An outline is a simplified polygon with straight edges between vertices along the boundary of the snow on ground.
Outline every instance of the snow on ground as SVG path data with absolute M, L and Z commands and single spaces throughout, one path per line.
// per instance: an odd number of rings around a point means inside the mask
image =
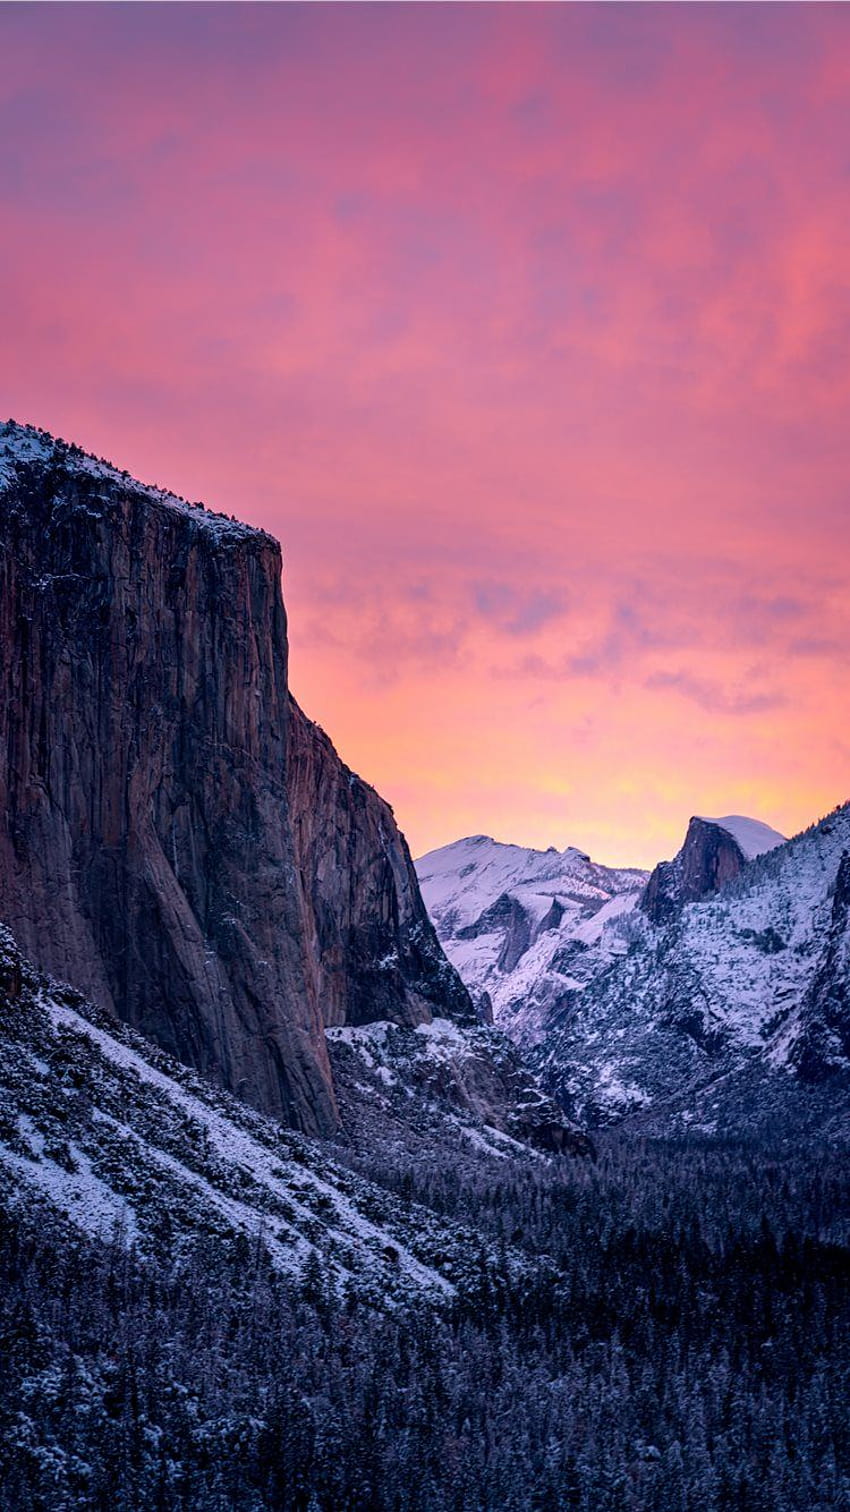
M 576 847 L 543 851 L 505 844 L 479 834 L 428 853 L 415 863 L 423 897 L 446 953 L 476 1000 L 488 994 L 496 1023 L 520 1044 L 530 1048 L 545 1034 L 549 1015 L 569 992 L 580 992 L 598 971 L 626 948 L 621 925 L 637 904 L 647 873 L 598 865 Z
M 194 1075 L 131 1031 L 97 1016 L 63 988 L 34 990 L 26 1008 L 6 1008 L 0 1020 L 0 1186 L 5 1200 L 45 1202 L 91 1238 L 107 1238 L 118 1232 L 142 1251 L 158 1244 L 163 1227 L 174 1230 L 174 1244 L 209 1236 L 226 1243 L 240 1233 L 263 1245 L 276 1268 L 299 1276 L 314 1255 L 335 1286 L 351 1285 L 387 1303 L 417 1294 L 447 1299 L 456 1293 L 453 1279 L 428 1262 L 429 1249 L 446 1250 L 432 1239 L 429 1217 L 404 1209 L 394 1197 L 338 1166 L 327 1146 L 289 1131 Z M 458 1257 L 446 1260 L 450 1272 Z
M 135 1239 L 137 1230 L 134 1211 L 125 1197 L 115 1192 L 95 1174 L 91 1162 L 81 1149 L 70 1141 L 56 1154 L 60 1159 L 53 1159 L 44 1139 L 28 1116 L 22 1113 L 16 1121 L 21 1143 L 30 1150 L 26 1156 L 0 1144 L 0 1159 L 19 1179 L 37 1191 L 61 1211 L 79 1228 L 93 1238 L 109 1238 L 119 1230 L 130 1243 Z
M 133 1049 L 71 1009 L 44 998 L 42 1003 L 54 1027 L 69 1030 L 94 1044 L 106 1062 L 125 1068 L 160 1093 L 174 1106 L 186 1112 L 203 1130 L 209 1150 L 253 1185 L 285 1205 L 302 1225 L 311 1225 L 315 1218 L 317 1197 L 332 1250 L 354 1242 L 362 1259 L 383 1253 L 392 1240 L 397 1269 L 418 1287 L 451 1293 L 452 1287 L 439 1273 L 422 1265 L 395 1237 L 368 1220 L 344 1194 L 305 1165 L 296 1172 L 282 1167 L 281 1155 L 224 1114 L 185 1090 L 171 1077 L 156 1069 Z M 271 1238 L 271 1254 L 281 1265 L 301 1264 L 313 1246 L 302 1241 L 298 1222 L 280 1222 L 261 1209 L 217 1195 L 205 1179 L 193 1173 L 189 1179 L 235 1226 L 255 1230 L 270 1226 L 277 1231 Z M 153 1153 L 154 1161 L 180 1170 L 179 1163 L 159 1150 Z M 281 1232 L 287 1232 L 288 1247 L 284 1248 L 279 1241 Z

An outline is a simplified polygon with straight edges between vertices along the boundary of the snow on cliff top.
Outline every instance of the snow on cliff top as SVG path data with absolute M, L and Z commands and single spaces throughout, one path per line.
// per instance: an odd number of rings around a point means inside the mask
M 710 818 L 706 816 L 697 816 L 706 822 L 716 825 L 724 830 L 734 838 L 746 859 L 750 860 L 769 851 L 786 842 L 787 838 L 763 822 L 743 816 L 732 815 L 719 818 Z
M 14 482 L 20 465 L 60 462 L 67 468 L 109 481 L 146 496 L 152 503 L 176 510 L 215 534 L 221 542 L 263 538 L 273 540 L 267 533 L 225 515 L 215 513 L 200 502 L 192 503 L 166 489 L 141 483 L 106 460 L 85 452 L 77 445 L 52 436 L 47 431 L 11 420 L 0 423 L 0 490 Z

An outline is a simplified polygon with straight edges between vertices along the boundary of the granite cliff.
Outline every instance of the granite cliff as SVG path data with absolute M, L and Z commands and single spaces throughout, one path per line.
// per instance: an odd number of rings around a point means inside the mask
M 430 1020 L 433 1014 L 471 1025 L 479 1022 L 465 988 L 444 955 L 422 899 L 408 848 L 388 804 L 341 761 L 328 737 L 290 697 L 287 721 L 287 791 L 309 946 L 325 1026 L 332 1027 L 384 1021 L 413 1028 Z
M 38 968 L 66 981 L 183 1061 L 265 1110 L 313 1134 L 333 1131 L 338 1117 L 323 1026 L 376 1018 L 412 1025 L 430 1020 L 431 1008 L 472 1021 L 471 1001 L 439 947 L 422 905 L 408 852 L 387 805 L 341 763 L 327 737 L 304 717 L 288 694 L 286 620 L 280 585 L 281 551 L 274 538 L 133 479 L 40 431 L 10 423 L 0 428 L 0 636 L 6 673 L 0 703 L 0 916 Z
M 749 861 L 784 842 L 784 837 L 763 823 L 740 816 L 712 819 L 694 816 L 690 820 L 683 846 L 673 860 L 659 862 L 651 874 L 640 902 L 641 908 L 656 925 L 672 920 L 684 904 L 709 896 L 737 878 Z

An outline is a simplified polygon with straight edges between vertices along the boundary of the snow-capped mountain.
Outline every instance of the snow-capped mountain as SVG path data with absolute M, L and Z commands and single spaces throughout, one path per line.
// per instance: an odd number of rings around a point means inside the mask
M 787 837 L 762 821 L 739 815 L 732 815 L 719 818 L 712 818 L 705 816 L 697 816 L 703 823 L 715 826 L 723 830 L 733 838 L 741 850 L 745 860 L 751 860 L 784 843 Z
M 640 870 L 600 866 L 575 847 L 542 851 L 506 844 L 481 835 L 463 839 L 422 856 L 415 864 L 422 894 L 444 949 L 478 1005 L 521 1046 L 535 1045 L 599 970 L 627 948 L 629 919 L 642 894 L 648 875 Z
M 749 826 L 737 833 L 748 845 L 751 859 L 691 902 L 668 896 L 663 909 L 643 907 L 633 915 L 628 953 L 601 971 L 538 1052 L 548 1087 L 590 1124 L 635 1116 L 649 1128 L 696 1125 L 709 1131 L 744 1129 L 774 1115 L 781 1105 L 791 1122 L 845 1117 L 839 1088 L 850 1073 L 850 1007 L 848 1003 L 848 899 L 850 839 L 850 805 L 845 805 L 794 839 L 780 844 Z M 686 878 L 701 834 L 704 867 L 719 856 L 711 831 L 731 821 L 692 821 L 685 847 L 668 867 Z M 831 1079 L 832 1092 L 825 1099 L 815 1090 Z
M 694 1125 L 706 1131 L 736 1130 L 782 1118 L 793 1128 L 844 1124 L 846 1099 L 836 1091 L 850 1075 L 850 931 L 847 920 L 850 892 L 850 808 L 844 807 L 790 842 L 763 821 L 738 815 L 691 818 L 680 852 L 647 874 L 598 866 L 579 850 L 537 852 L 475 836 L 430 853 L 416 863 L 422 892 L 444 947 L 476 1001 L 525 1049 L 530 1051 L 548 1089 L 578 1123 L 592 1126 L 627 1119 L 659 1132 Z
M 641 903 L 642 910 L 658 924 L 674 916 L 684 902 L 695 901 L 712 893 L 741 874 L 748 862 L 784 843 L 785 837 L 763 822 L 741 816 L 728 816 L 716 819 L 696 816 L 690 820 L 684 844 L 672 861 L 661 861 L 653 870 Z

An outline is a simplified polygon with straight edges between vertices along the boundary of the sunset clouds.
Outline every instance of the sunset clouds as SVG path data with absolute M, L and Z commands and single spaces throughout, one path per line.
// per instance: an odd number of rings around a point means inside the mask
M 479 830 L 533 843 L 578 844 L 607 861 L 648 862 L 675 849 L 690 813 L 753 811 L 787 833 L 847 796 L 850 741 L 845 732 L 850 541 L 850 14 L 843 7 L 389 6 L 62 6 L 0 7 L 0 218 L 0 410 L 72 438 L 138 473 L 272 529 L 284 543 L 293 689 L 351 763 L 388 795 L 416 851 Z

